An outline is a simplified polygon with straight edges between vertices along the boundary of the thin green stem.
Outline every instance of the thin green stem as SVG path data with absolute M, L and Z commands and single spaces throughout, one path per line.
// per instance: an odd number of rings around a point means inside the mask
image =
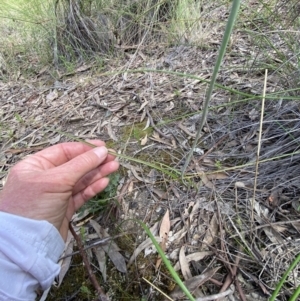
M 216 64 L 215 64 L 212 76 L 208 90 L 205 100 L 203 108 L 201 123 L 199 127 L 192 147 L 188 155 L 182 170 L 181 176 L 182 180 L 183 180 L 186 169 L 190 162 L 195 148 L 198 143 L 204 124 L 205 124 L 208 112 L 208 105 L 210 101 L 215 84 L 216 80 L 223 58 L 225 54 L 226 50 L 230 37 L 239 9 L 240 5 L 240 0 L 233 0 L 231 11 L 227 23 L 225 31 L 218 55 Z
M 179 286 L 189 299 L 191 301 L 195 301 L 194 297 L 192 295 L 189 291 L 176 272 L 170 262 L 165 255 L 163 251 L 153 235 L 152 234 L 148 227 L 143 223 L 139 221 L 137 221 L 143 228 L 147 234 L 150 238 L 160 256 L 161 256 L 162 260 L 166 266 L 173 278 Z
M 276 298 L 286 279 L 290 273 L 297 265 L 300 261 L 300 254 L 298 254 L 298 255 L 289 267 L 287 271 L 284 274 L 282 278 L 278 284 L 277 284 L 276 288 L 273 293 L 269 300 L 270 301 L 275 301 Z M 291 298 L 293 298 L 293 297 L 298 290 L 298 288 L 296 291 Z M 293 301 L 297 299 L 291 299 L 288 301 Z M 297 297 L 299 295 L 298 293 Z

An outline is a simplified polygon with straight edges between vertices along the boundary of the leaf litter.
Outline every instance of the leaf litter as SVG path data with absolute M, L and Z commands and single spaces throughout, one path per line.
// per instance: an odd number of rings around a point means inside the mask
M 254 186 L 256 152 L 258 141 L 260 102 L 258 98 L 246 102 L 240 97 L 225 90 L 218 90 L 213 99 L 210 112 L 199 145 L 199 153 L 194 153 L 194 162 L 189 166 L 188 175 L 195 186 L 187 187 L 163 174 L 136 163 L 120 159 L 124 181 L 117 197 L 121 206 L 111 205 L 110 215 L 100 212 L 94 217 L 87 211 L 87 219 L 79 217 L 79 233 L 84 229 L 83 241 L 86 246 L 91 242 L 107 237 L 108 233 L 131 233 L 134 229 L 136 235 L 128 234 L 126 239 L 117 238 L 104 246 L 92 248 L 89 259 L 96 266 L 95 271 L 104 282 L 106 290 L 116 290 L 120 296 L 126 290 L 133 301 L 150 287 L 141 281 L 143 276 L 175 299 L 182 298 L 162 263 L 156 271 L 157 255 L 150 251 L 146 257 L 143 251 L 153 245 L 132 219 L 140 219 L 150 227 L 163 220 L 164 213 L 168 212 L 170 225 L 167 236 L 155 234 L 175 268 L 185 280 L 195 279 L 188 286 L 191 291 L 199 289 L 203 296 L 217 294 L 221 288 L 239 256 L 235 288 L 240 287 L 248 300 L 266 300 L 300 249 L 299 237 L 300 225 L 299 212 L 300 114 L 298 101 L 281 98 L 267 99 L 263 124 L 262 143 L 255 201 L 252 199 Z M 201 117 L 201 101 L 204 97 L 206 83 L 194 79 L 177 77 L 167 73 L 150 73 L 140 72 L 103 76 L 95 74 L 88 64 L 78 68 L 80 79 L 63 77 L 57 82 L 49 83 L 48 70 L 43 70 L 37 79 L 25 80 L 20 76 L 17 82 L 0 83 L 1 152 L 0 156 L 1 188 L 4 183 L 9 168 L 22 158 L 49 145 L 72 140 L 65 132 L 81 139 L 102 139 L 119 152 L 146 161 L 154 160 L 180 170 L 183 165 L 185 156 L 190 147 Z M 173 46 L 162 54 L 149 49 L 149 55 L 159 71 L 165 63 L 169 70 L 197 74 L 203 79 L 210 79 L 210 68 L 214 65 L 215 53 L 208 50 L 199 51 L 191 46 Z M 233 46 L 236 56 L 228 56 L 220 77 L 220 83 L 238 91 L 247 91 L 255 95 L 261 95 L 263 76 L 257 73 L 253 75 L 239 71 L 245 56 L 252 48 L 250 38 L 241 32 L 235 32 L 237 43 Z M 288 277 L 285 289 L 279 297 L 284 301 L 299 284 L 299 267 Z M 275 72 L 269 78 L 268 93 L 279 92 L 286 87 Z M 69 262 L 65 261 L 60 280 L 62 287 L 72 268 L 73 259 Z M 135 138 L 127 129 L 144 121 L 139 140 Z M 137 55 L 131 68 L 139 69 L 144 67 L 145 60 Z M 118 65 L 114 61 L 107 67 L 107 71 L 121 70 L 126 60 Z M 150 300 L 160 300 L 160 295 L 147 290 Z M 235 289 L 233 294 L 237 300 L 240 295 L 239 290 Z M 150 128 L 154 131 L 150 135 L 145 131 Z M 214 45 L 220 37 L 208 43 Z M 238 71 L 232 72 L 234 65 Z

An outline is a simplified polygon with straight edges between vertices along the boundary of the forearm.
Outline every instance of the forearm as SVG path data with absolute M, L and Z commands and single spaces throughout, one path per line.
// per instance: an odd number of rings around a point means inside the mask
M 21 301 L 34 300 L 36 296 L 35 289 L 40 288 L 45 289 L 51 286 L 55 276 L 59 273 L 60 267 L 57 263 L 59 257 L 63 251 L 64 247 L 64 242 L 56 228 L 48 222 L 29 219 L 18 216 L 0 212 L 0 300 L 14 300 Z

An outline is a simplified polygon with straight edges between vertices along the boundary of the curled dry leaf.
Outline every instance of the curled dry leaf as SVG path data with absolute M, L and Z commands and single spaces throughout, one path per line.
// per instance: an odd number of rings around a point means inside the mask
M 147 133 L 145 137 L 141 139 L 141 146 L 147 145 L 146 144 L 148 140 L 148 138 Z
M 180 250 L 179 257 L 179 261 L 182 274 L 185 280 L 192 278 L 192 276 L 191 272 L 189 268 L 189 264 L 187 258 L 186 260 L 185 251 L 185 246 L 182 246 Z
M 164 252 L 166 249 L 166 244 L 167 242 L 170 229 L 170 224 L 169 211 L 168 208 L 162 220 L 160 228 L 159 235 L 162 241 L 160 242 L 160 246 Z M 156 268 L 157 270 L 161 263 L 161 257 L 159 256 L 156 263 Z

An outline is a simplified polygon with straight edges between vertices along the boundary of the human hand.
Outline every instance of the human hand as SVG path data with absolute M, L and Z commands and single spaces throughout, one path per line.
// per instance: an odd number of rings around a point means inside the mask
M 94 148 L 79 142 L 71 142 L 59 144 L 48 148 L 26 158 L 14 166 L 10 171 L 5 185 L 0 195 L 0 210 L 9 213 L 37 220 L 46 220 L 55 226 L 61 234 L 66 240 L 69 223 L 75 211 L 79 209 L 83 204 L 108 186 L 109 180 L 106 176 L 118 169 L 119 163 L 113 160 L 116 158 L 112 155 L 108 154 L 105 143 L 99 140 L 89 141 L 98 147 Z

